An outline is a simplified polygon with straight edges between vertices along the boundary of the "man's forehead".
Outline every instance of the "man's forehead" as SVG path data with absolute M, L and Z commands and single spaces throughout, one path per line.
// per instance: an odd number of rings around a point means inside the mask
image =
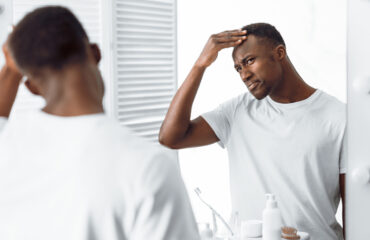
M 242 58 L 246 56 L 246 55 L 253 54 L 260 52 L 263 48 L 264 50 L 263 42 L 265 42 L 261 39 L 253 35 L 249 35 L 247 39 L 240 44 L 239 46 L 235 47 L 233 51 L 232 56 L 234 60 L 242 60 L 239 58 Z

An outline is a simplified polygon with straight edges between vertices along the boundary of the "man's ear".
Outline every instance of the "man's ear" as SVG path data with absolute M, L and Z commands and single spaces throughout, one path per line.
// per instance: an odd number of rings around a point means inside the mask
M 101 58 L 101 52 L 97 44 L 93 43 L 91 45 L 90 43 L 90 48 L 92 52 L 94 58 L 96 62 L 97 65 L 100 62 Z
M 275 49 L 276 56 L 279 61 L 284 59 L 286 56 L 286 47 L 284 45 L 280 44 L 281 45 L 278 45 Z
M 25 82 L 25 85 L 29 90 L 32 94 L 40 96 L 41 95 L 39 90 L 36 85 L 32 83 L 32 80 L 31 82 L 28 78 Z

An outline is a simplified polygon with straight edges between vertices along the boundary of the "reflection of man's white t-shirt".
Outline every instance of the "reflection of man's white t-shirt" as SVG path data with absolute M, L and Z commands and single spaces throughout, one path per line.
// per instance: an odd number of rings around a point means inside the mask
M 0 201 L 0 239 L 15 240 L 25 239 L 102 240 L 135 239 L 139 240 L 158 239 L 198 239 L 197 230 L 190 204 L 176 163 L 163 148 L 147 142 L 132 135 L 127 129 L 123 128 L 115 121 L 110 119 L 103 114 L 97 114 L 74 117 L 59 117 L 50 115 L 40 111 L 21 119 L 13 119 L 6 123 L 5 119 L 0 119 Z
M 343 240 L 342 230 L 335 217 L 340 198 L 339 179 L 339 173 L 345 173 L 343 146 L 343 142 L 345 131 L 345 105 L 322 91 L 316 90 L 310 97 L 302 101 L 288 104 L 283 104 L 273 101 L 270 97 L 260 100 L 255 99 L 250 93 L 243 94 L 226 102 L 213 111 L 206 113 L 202 116 L 212 128 L 220 140 L 220 145 L 227 148 L 229 158 L 231 194 L 233 211 L 238 211 L 243 220 L 252 219 L 261 219 L 263 210 L 265 206 L 265 193 L 272 193 L 276 194 L 284 225 L 297 227 L 301 231 L 309 232 L 313 240 L 323 239 L 328 240 Z

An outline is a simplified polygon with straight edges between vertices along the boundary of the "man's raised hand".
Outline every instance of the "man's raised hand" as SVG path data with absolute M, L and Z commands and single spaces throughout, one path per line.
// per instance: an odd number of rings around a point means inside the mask
M 246 35 L 247 31 L 245 30 L 238 29 L 236 30 L 226 31 L 216 34 L 211 35 L 204 48 L 196 63 L 196 65 L 203 67 L 207 67 L 211 65 L 216 59 L 219 51 L 225 48 L 234 47 L 238 45 L 248 37 Z

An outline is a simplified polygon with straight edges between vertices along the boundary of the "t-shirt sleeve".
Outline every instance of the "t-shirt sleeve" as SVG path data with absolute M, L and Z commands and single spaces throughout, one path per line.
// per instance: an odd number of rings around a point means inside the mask
M 165 152 L 157 154 L 153 156 L 142 182 L 142 190 L 143 194 L 139 199 L 136 205 L 135 214 L 135 221 L 130 235 L 130 239 L 142 240 L 183 239 L 199 239 L 197 227 L 188 196 L 184 186 L 176 159 L 172 158 Z
M 340 174 L 345 174 L 347 171 L 348 153 L 348 143 L 347 130 L 345 130 L 344 135 L 342 141 L 340 153 L 339 166 L 339 170 Z
M 239 97 L 232 99 L 220 105 L 215 109 L 213 111 L 207 112 L 201 115 L 202 118 L 208 123 L 219 139 L 220 141 L 218 142 L 221 147 L 224 148 L 228 141 L 230 135 L 231 129 L 232 121 L 236 108 L 238 101 L 240 97 Z
M 3 117 L 0 117 L 0 133 L 1 133 L 5 126 L 7 122 L 7 118 Z

